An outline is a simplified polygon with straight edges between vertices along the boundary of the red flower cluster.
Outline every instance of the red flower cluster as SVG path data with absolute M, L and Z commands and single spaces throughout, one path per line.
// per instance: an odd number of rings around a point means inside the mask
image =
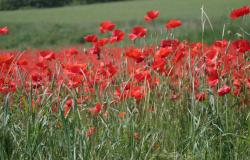
M 95 34 L 85 35 L 84 40 L 92 45 L 90 48 L 81 49 L 73 47 L 56 51 L 52 50 L 45 50 L 7 51 L 1 51 L 0 58 L 0 94 L 3 95 L 17 91 L 21 94 L 30 93 L 27 91 L 34 91 L 34 96 L 38 99 L 32 100 L 34 109 L 37 107 L 46 91 L 49 96 L 56 95 L 58 98 L 52 102 L 52 107 L 58 109 L 61 105 L 60 100 L 64 98 L 66 102 L 61 109 L 65 118 L 69 117 L 71 112 L 74 112 L 80 108 L 88 113 L 87 116 L 98 119 L 100 115 L 108 118 L 109 112 L 104 98 L 108 97 L 112 104 L 116 104 L 129 99 L 136 105 L 140 105 L 148 97 L 153 95 L 169 97 L 169 100 L 177 101 L 183 97 L 183 94 L 188 95 L 192 94 L 197 101 L 206 101 L 208 96 L 208 91 L 213 92 L 219 96 L 225 96 L 231 93 L 235 96 L 239 96 L 245 94 L 249 94 L 250 88 L 250 68 L 249 57 L 250 47 L 249 40 L 245 39 L 227 40 L 217 40 L 212 44 L 207 44 L 199 42 L 195 43 L 188 42 L 187 40 L 181 41 L 177 39 L 162 39 L 158 45 L 152 45 L 138 46 L 134 45 L 127 47 L 115 47 L 115 43 L 118 43 L 124 40 L 126 33 L 119 29 L 116 29 L 116 25 L 110 21 L 103 21 L 100 26 L 101 33 L 108 33 L 99 37 Z M 133 41 L 137 39 L 146 37 L 148 30 L 141 26 L 136 26 L 132 30 L 128 38 Z M 173 29 L 182 25 L 180 20 L 172 19 L 166 23 L 166 29 Z M 248 14 L 249 7 L 244 7 L 232 12 L 232 17 L 237 17 Z M 157 11 L 149 11 L 144 19 L 151 21 L 157 18 L 160 13 Z M 158 92 L 161 84 L 165 85 L 169 90 L 167 95 Z M 96 131 L 96 127 L 91 127 L 86 132 L 87 137 L 94 135 Z M 121 118 L 125 118 L 127 113 L 118 110 L 115 115 Z M 8 27 L 0 28 L 0 35 L 8 34 Z M 139 140 L 140 136 L 136 133 L 133 138 Z M 151 112 L 155 112 L 155 107 L 151 108 Z M 107 45 L 112 44 L 112 47 Z

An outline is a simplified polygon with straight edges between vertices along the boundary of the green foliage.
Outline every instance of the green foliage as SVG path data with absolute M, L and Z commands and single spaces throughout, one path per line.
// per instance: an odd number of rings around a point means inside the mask
M 85 4 L 101 2 L 119 1 L 124 1 L 122 0 L 0 0 L 0 10 L 13 10 L 26 7 L 44 8 L 47 7 L 54 7 L 63 6 L 71 4 Z

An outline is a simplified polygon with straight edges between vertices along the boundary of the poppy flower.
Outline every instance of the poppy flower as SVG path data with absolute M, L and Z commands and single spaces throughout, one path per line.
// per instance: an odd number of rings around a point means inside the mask
M 93 34 L 94 35 L 88 35 L 84 37 L 85 41 L 88 42 L 92 42 L 90 43 L 97 42 L 98 38 L 97 35 Z
M 143 92 L 143 87 L 139 86 L 137 87 L 132 88 L 131 94 L 131 98 L 132 97 L 138 100 L 144 98 L 145 96 L 145 94 Z
M 100 56 L 100 54 L 101 50 L 99 46 L 95 45 L 91 48 L 90 48 L 89 52 L 90 54 L 94 54 Z
M 225 48 L 227 46 L 228 42 L 227 40 L 218 40 L 216 41 L 215 41 L 214 45 L 217 47 L 221 48 Z
M 248 52 L 246 51 L 250 51 L 250 44 L 248 40 L 240 39 L 235 41 L 232 43 L 233 48 L 235 48 L 238 52 L 243 53 Z
M 69 72 L 76 74 L 83 74 L 84 71 L 85 73 L 87 69 L 87 65 L 83 63 L 84 64 L 65 64 L 64 63 L 63 68 Z
M 55 53 L 49 50 L 43 50 L 45 51 L 40 51 L 39 53 L 41 58 L 49 61 L 53 59 L 55 59 Z
M 110 21 L 103 21 L 101 24 L 99 29 L 101 33 L 106 33 L 107 31 L 111 31 L 117 26 L 115 24 Z
M 137 63 L 142 62 L 144 59 L 145 58 L 141 50 L 136 48 L 132 48 L 130 49 L 126 52 L 126 56 L 135 60 L 136 60 Z
M 181 21 L 176 19 L 171 19 L 173 20 L 169 20 L 166 24 L 165 27 L 168 29 L 172 29 L 178 27 L 182 25 L 182 22 Z
M 219 96 L 224 96 L 224 95 L 229 93 L 231 90 L 232 89 L 228 86 L 227 85 L 223 85 L 219 90 L 218 88 L 218 92 Z
M 153 10 L 149 11 L 148 11 L 146 15 L 145 14 L 144 18 L 146 22 L 150 22 L 155 19 L 159 16 L 159 11 Z
M 248 6 L 243 6 L 243 7 L 236 9 L 233 10 L 230 14 L 230 18 L 234 20 L 242 16 L 246 15 L 250 13 L 250 7 Z
M 175 40 L 162 40 L 160 44 L 160 47 L 164 48 L 167 47 L 171 47 L 175 48 L 180 44 L 179 40 L 173 39 Z
M 99 103 L 98 103 L 93 107 L 89 108 L 88 111 L 92 114 L 90 115 L 95 116 L 99 113 L 100 113 L 101 109 L 102 109 L 102 105 Z
M 200 101 L 204 101 L 205 99 L 205 93 L 203 92 L 199 92 L 201 93 L 197 93 L 195 97 L 196 97 L 196 100 Z
M 23 66 L 28 64 L 27 60 L 26 60 L 22 59 L 24 60 L 19 60 L 17 63 L 17 65 Z
M 66 118 L 68 115 L 71 108 L 73 104 L 73 100 L 72 99 L 68 99 L 65 104 L 64 107 L 64 117 Z
M 164 72 L 166 68 L 166 62 L 164 58 L 155 58 L 153 64 L 152 65 L 152 69 L 155 70 L 161 70 L 159 71 Z
M 166 57 L 173 52 L 172 47 L 167 47 L 169 48 L 161 48 L 156 52 L 154 57 L 157 58 L 165 58 Z
M 7 26 L 0 28 L 0 35 L 5 35 L 9 33 L 9 30 Z
M 5 54 L 0 54 L 0 65 L 4 63 L 9 64 L 13 61 L 14 57 L 15 56 L 9 53 Z
M 79 52 L 76 48 L 71 48 L 68 50 L 66 50 L 66 54 L 70 56 L 72 55 L 76 55 L 80 53 Z
M 137 26 L 132 29 L 132 33 L 129 34 L 129 36 L 130 40 L 134 41 L 135 39 L 144 37 L 146 35 L 147 31 L 147 29 L 141 26 Z
M 94 46 L 100 46 L 101 47 L 106 45 L 107 43 L 108 45 L 109 40 L 110 42 L 109 38 L 101 38 L 103 39 L 99 39 L 96 43 L 95 41 Z
M 110 39 L 110 43 L 119 42 L 123 40 L 125 35 L 125 33 L 123 31 L 119 30 L 114 30 L 112 33 L 112 37 Z
M 32 73 L 31 76 L 32 81 L 37 82 L 42 80 L 42 77 L 40 73 L 36 71 Z
M 217 70 L 212 70 L 215 72 L 211 73 L 210 74 L 208 77 L 208 83 L 210 87 L 214 87 L 219 83 L 219 79 L 218 75 Z

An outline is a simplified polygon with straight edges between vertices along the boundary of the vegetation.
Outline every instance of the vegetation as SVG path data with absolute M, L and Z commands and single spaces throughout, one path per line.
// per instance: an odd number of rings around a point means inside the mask
M 246 6 L 227 12 L 223 10 L 227 16 L 213 20 L 213 16 L 223 16 L 219 10 L 208 13 L 201 6 L 199 22 L 196 18 L 194 11 L 187 11 L 191 14 L 180 18 L 182 13 L 176 10 L 176 15 L 171 18 L 164 16 L 166 12 L 153 8 L 146 11 L 137 9 L 133 10 L 131 6 L 138 4 L 153 4 L 148 2 L 129 2 L 110 4 L 112 11 L 111 21 L 101 12 L 105 5 L 95 5 L 84 8 L 78 7 L 47 10 L 35 10 L 8 12 L 2 12 L 4 23 L 11 27 L 0 27 L 1 46 L 13 48 L 22 46 L 26 47 L 36 41 L 35 46 L 40 49 L 30 49 L 0 50 L 0 160 L 46 159 L 53 160 L 70 159 L 79 160 L 127 160 L 205 159 L 210 160 L 221 159 L 225 160 L 238 159 L 247 160 L 250 156 L 250 49 L 249 32 L 247 27 L 250 10 L 250 6 Z M 61 16 L 71 11 L 77 13 L 77 9 L 84 9 L 91 18 L 87 18 L 82 22 L 79 17 L 69 18 Z M 116 17 L 116 10 L 122 10 L 117 6 L 125 4 L 131 9 L 125 13 L 136 13 L 131 17 Z M 67 42 L 74 42 L 74 36 L 84 29 L 89 33 L 80 35 L 78 38 L 89 45 L 73 46 Z M 18 21 L 18 18 L 26 15 L 32 17 Z M 101 9 L 94 15 L 89 9 Z M 67 47 L 60 45 L 55 49 L 50 45 L 67 44 Z M 41 34 L 33 34 L 36 27 Z M 142 20 L 132 20 L 137 16 Z M 119 18 L 121 22 L 113 23 Z M 159 0 L 153 3 L 160 5 Z M 49 49 L 41 49 L 44 45 Z M 64 17 L 57 21 L 57 17 Z M 181 41 L 178 37 L 185 39 Z M 35 16 L 44 13 L 39 17 Z
M 121 1 L 124 1 L 122 0 L 0 0 L 0 10 L 13 10 L 27 7 L 42 8 L 55 7 L 68 5 L 73 4 L 87 4 L 101 2 Z

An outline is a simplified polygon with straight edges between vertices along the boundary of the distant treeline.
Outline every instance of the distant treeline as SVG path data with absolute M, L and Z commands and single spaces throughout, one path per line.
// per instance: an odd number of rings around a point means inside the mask
M 13 10 L 22 8 L 26 8 L 33 7 L 38 8 L 55 7 L 68 5 L 77 4 L 87 4 L 104 2 L 119 1 L 126 1 L 124 0 L 0 0 L 0 10 Z

